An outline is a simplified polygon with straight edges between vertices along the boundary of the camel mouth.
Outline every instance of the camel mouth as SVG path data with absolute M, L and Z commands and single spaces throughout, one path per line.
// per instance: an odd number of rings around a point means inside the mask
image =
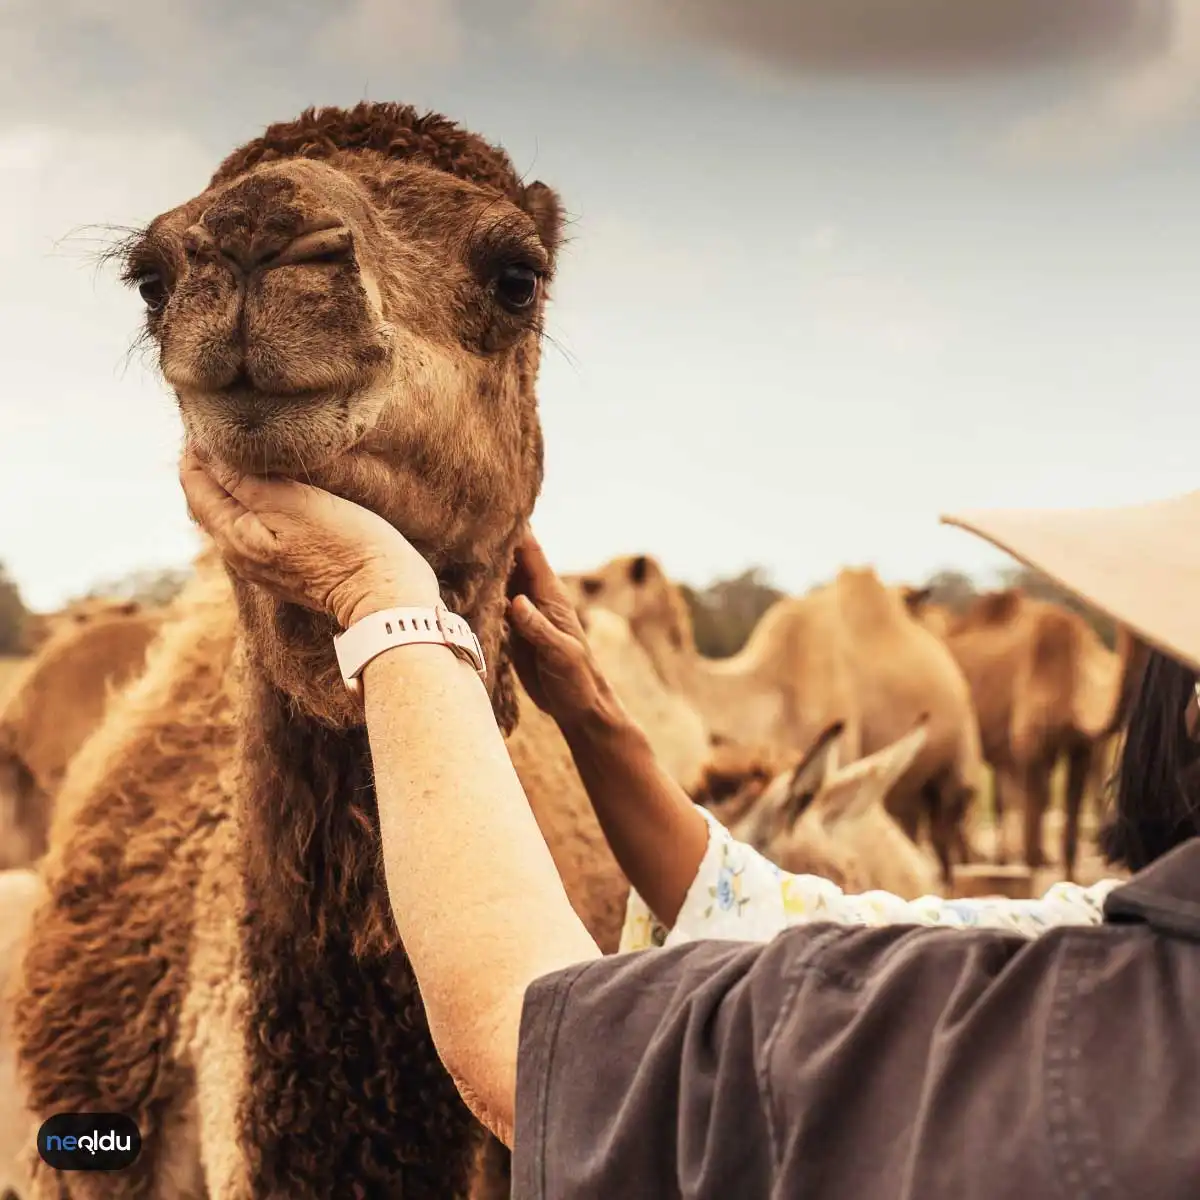
M 328 390 L 310 390 L 276 394 L 264 392 L 247 385 L 239 384 L 213 391 L 185 390 L 177 395 L 187 435 L 202 452 L 238 470 L 253 473 L 288 474 L 303 478 L 353 449 L 371 423 L 370 410 L 375 407 L 367 396 L 362 398 Z

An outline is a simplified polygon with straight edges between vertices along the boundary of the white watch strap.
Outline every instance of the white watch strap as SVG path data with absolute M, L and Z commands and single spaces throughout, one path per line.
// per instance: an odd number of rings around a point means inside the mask
M 342 676 L 347 688 L 357 695 L 361 691 L 360 676 L 366 665 L 381 653 L 394 647 L 416 644 L 443 644 L 470 663 L 481 677 L 486 679 L 486 666 L 480 644 L 468 623 L 439 604 L 434 607 L 404 607 L 381 610 L 362 618 L 334 638 L 334 646 Z

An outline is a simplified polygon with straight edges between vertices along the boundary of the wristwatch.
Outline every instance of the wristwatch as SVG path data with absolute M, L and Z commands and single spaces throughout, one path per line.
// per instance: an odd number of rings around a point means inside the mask
M 432 607 L 404 607 L 381 610 L 360 619 L 333 639 L 337 659 L 344 683 L 352 695 L 361 696 L 361 675 L 367 664 L 381 653 L 394 647 L 416 644 L 442 644 L 471 665 L 482 680 L 486 680 L 486 666 L 481 646 L 471 627 L 462 617 L 451 613 L 440 603 Z

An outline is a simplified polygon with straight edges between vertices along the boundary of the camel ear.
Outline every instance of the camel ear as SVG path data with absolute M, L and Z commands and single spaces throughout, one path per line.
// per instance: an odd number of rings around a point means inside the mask
M 635 584 L 640 585 L 644 583 L 648 574 L 649 568 L 649 561 L 647 555 L 639 555 L 630 560 L 629 573 L 630 581 Z
M 782 804 L 782 823 L 789 831 L 799 821 L 821 790 L 827 777 L 837 771 L 837 757 L 840 740 L 844 730 L 844 722 L 838 721 L 828 726 L 817 738 L 793 771 L 788 783 L 786 795 Z
M 906 586 L 901 589 L 902 599 L 909 612 L 915 615 L 919 613 L 926 603 L 931 599 L 934 589 L 930 587 L 916 588 Z
M 540 181 L 534 181 L 523 189 L 522 207 L 532 217 L 541 239 L 551 257 L 555 255 L 561 243 L 564 214 L 560 199 L 555 191 Z
M 856 820 L 877 805 L 882 805 L 891 789 L 909 768 L 926 743 L 928 736 L 928 714 L 924 714 L 912 731 L 872 755 L 842 769 L 829 779 L 813 806 L 813 811 L 824 825 L 831 828 L 843 822 Z

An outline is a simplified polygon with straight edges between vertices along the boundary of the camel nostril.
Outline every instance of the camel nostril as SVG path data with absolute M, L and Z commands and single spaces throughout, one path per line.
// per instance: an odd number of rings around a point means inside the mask
M 194 224 L 185 231 L 182 239 L 185 255 L 189 258 L 193 258 L 204 250 L 219 251 L 215 239 L 209 230 L 200 224 Z
M 311 231 L 301 235 L 277 252 L 260 258 L 260 265 L 267 268 L 310 263 L 347 261 L 353 254 L 353 240 L 350 230 L 341 224 L 333 227 Z

